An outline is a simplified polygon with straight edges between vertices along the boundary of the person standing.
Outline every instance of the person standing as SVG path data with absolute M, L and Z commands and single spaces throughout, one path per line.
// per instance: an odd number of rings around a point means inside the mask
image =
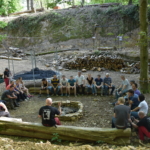
M 56 94 L 57 97 L 60 90 L 60 87 L 59 80 L 55 74 L 53 77 L 53 79 L 51 79 L 51 86 L 48 87 L 48 88 L 51 92 L 53 97 L 53 94 Z
M 9 78 L 11 74 L 8 68 L 5 68 L 4 75 L 4 80 L 6 87 L 9 85 Z
M 76 98 L 76 80 L 72 77 L 74 76 L 70 76 L 70 79 L 68 81 L 68 98 L 70 95 L 70 89 L 73 89 L 74 91 L 74 95 Z
M 62 79 L 60 80 L 61 92 L 61 96 L 63 96 L 63 89 L 65 89 L 66 93 L 65 94 L 67 97 L 68 85 L 68 81 L 65 76 L 66 75 L 62 75 Z
M 46 101 L 46 106 L 44 106 L 40 108 L 38 117 L 42 119 L 42 122 L 43 126 L 50 127 L 58 125 L 61 125 L 59 118 L 55 118 L 55 115 L 60 115 L 61 113 L 61 103 L 58 103 L 58 109 L 57 109 L 54 107 L 52 107 L 52 100 L 51 98 L 47 98 Z
M 114 116 L 112 120 L 112 128 L 116 128 L 115 127 L 119 129 L 124 129 L 128 127 L 128 120 L 130 116 L 130 107 L 125 105 L 124 106 L 125 100 L 123 97 L 119 97 L 121 98 L 118 98 L 118 106 L 117 104 L 114 108 Z
M 138 114 L 138 115 L 140 119 L 141 120 L 134 119 L 133 117 L 133 122 L 130 118 L 129 121 L 133 127 L 138 129 L 138 131 L 139 137 L 141 141 L 144 141 L 144 136 L 148 137 L 149 139 L 150 137 L 150 117 L 146 116 L 146 114 L 142 111 L 141 110 Z
M 137 106 L 139 107 L 137 107 L 132 110 L 131 111 L 131 116 L 134 116 L 134 118 L 139 119 L 139 114 L 138 116 L 139 112 L 143 111 L 141 112 L 145 112 L 144 113 L 146 116 L 148 112 L 148 105 L 146 101 L 145 100 L 145 96 L 142 94 L 140 94 L 138 98 L 138 99 L 140 102 L 141 103 Z
M 110 77 L 109 73 L 106 73 L 106 75 L 103 81 L 104 83 L 104 87 L 105 95 L 109 95 L 109 89 L 111 89 L 110 95 L 113 95 L 113 91 L 115 90 L 115 87 L 112 83 L 112 79 Z
M 127 93 L 129 89 L 131 89 L 130 83 L 129 83 L 128 79 L 125 78 L 125 76 L 121 75 L 122 83 L 116 91 L 116 99 L 117 99 L 123 95 L 123 94 Z
M 81 76 L 81 71 L 79 71 L 77 76 L 75 78 L 76 82 L 77 94 L 81 94 L 84 95 L 85 93 L 85 78 L 82 74 Z M 80 89 L 82 89 L 82 93 L 80 93 Z
M 97 78 L 95 80 L 95 85 L 96 89 L 95 87 L 96 93 L 97 96 L 97 90 L 100 89 L 101 89 L 101 97 L 103 94 L 103 80 L 100 75 L 97 75 Z

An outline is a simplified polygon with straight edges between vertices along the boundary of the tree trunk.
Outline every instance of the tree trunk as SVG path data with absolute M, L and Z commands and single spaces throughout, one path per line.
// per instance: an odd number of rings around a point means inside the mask
M 141 67 L 140 74 L 140 88 L 142 93 L 146 93 L 149 92 L 149 87 L 148 83 L 149 85 L 148 72 L 148 29 L 147 12 L 147 0 L 140 0 L 139 11 L 140 13 L 139 12 L 140 24 L 140 44 L 139 42 L 140 46 L 140 69 Z
M 31 0 L 31 10 L 34 11 L 34 0 Z
M 128 5 L 132 5 L 132 0 L 129 0 Z
M 131 129 L 130 128 L 124 129 L 126 130 L 121 129 L 111 128 L 105 128 L 85 127 L 66 126 L 62 126 L 52 127 L 45 127 L 38 123 L 23 122 L 20 120 L 15 120 L 12 118 L 0 118 L 0 134 L 7 135 L 11 135 L 27 137 L 37 138 L 49 140 L 55 136 L 52 134 L 56 133 L 59 135 L 59 139 L 69 141 L 87 142 L 91 142 L 102 141 L 110 144 L 121 145 L 126 145 L 130 144 Z
M 27 0 L 27 10 L 29 10 L 30 9 L 29 4 L 29 0 Z

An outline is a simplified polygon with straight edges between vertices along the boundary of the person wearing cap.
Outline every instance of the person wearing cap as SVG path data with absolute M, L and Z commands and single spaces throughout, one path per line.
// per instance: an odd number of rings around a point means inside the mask
M 111 89 L 110 95 L 113 95 L 113 91 L 115 90 L 115 86 L 112 84 L 112 80 L 109 76 L 109 73 L 106 73 L 106 75 L 103 81 L 104 85 L 104 87 L 105 95 L 109 95 L 109 89 Z
M 47 98 L 46 101 L 46 106 L 44 106 L 40 108 L 38 117 L 42 119 L 42 122 L 43 126 L 50 127 L 58 125 L 61 125 L 59 118 L 56 118 L 55 115 L 60 115 L 61 113 L 61 103 L 58 103 L 58 109 L 54 107 L 52 107 L 52 100 L 51 98 Z

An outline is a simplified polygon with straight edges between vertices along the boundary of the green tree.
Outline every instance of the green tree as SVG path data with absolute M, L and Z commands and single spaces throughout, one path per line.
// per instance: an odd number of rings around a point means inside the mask
M 147 15 L 148 5 L 147 7 L 148 3 L 147 0 L 140 0 L 140 5 L 139 3 L 140 11 L 139 9 L 140 14 L 139 12 L 140 22 L 140 69 L 141 67 L 140 76 L 140 88 L 143 93 L 150 92 L 149 87 L 150 89 L 148 80 L 148 22 L 147 17 L 148 19 Z

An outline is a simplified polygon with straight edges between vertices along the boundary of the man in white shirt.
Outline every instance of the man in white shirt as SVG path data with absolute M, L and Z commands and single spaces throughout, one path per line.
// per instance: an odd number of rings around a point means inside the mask
M 128 79 L 125 78 L 125 76 L 121 75 L 122 83 L 119 87 L 117 91 L 116 89 L 116 99 L 117 99 L 123 95 L 123 94 L 127 93 L 129 89 L 132 89 L 128 80 Z
M 75 77 L 76 83 L 77 94 L 81 94 L 80 91 L 80 87 L 82 90 L 82 94 L 85 94 L 85 78 L 82 74 L 81 76 L 81 71 L 79 71 L 77 76 Z
M 148 111 L 148 105 L 146 101 L 145 100 L 145 96 L 142 94 L 140 94 L 139 97 L 140 104 L 137 106 L 139 107 L 137 107 L 132 110 L 131 111 L 131 116 L 132 116 L 137 119 L 139 119 L 139 114 L 138 116 L 139 112 L 142 112 L 140 111 L 144 112 L 145 115 L 147 115 Z
M 67 96 L 67 91 L 68 87 L 67 89 L 68 85 L 68 81 L 65 76 L 66 75 L 62 75 L 62 79 L 60 80 L 61 90 L 61 96 L 63 96 L 63 89 L 67 90 L 66 91 L 65 95 Z

